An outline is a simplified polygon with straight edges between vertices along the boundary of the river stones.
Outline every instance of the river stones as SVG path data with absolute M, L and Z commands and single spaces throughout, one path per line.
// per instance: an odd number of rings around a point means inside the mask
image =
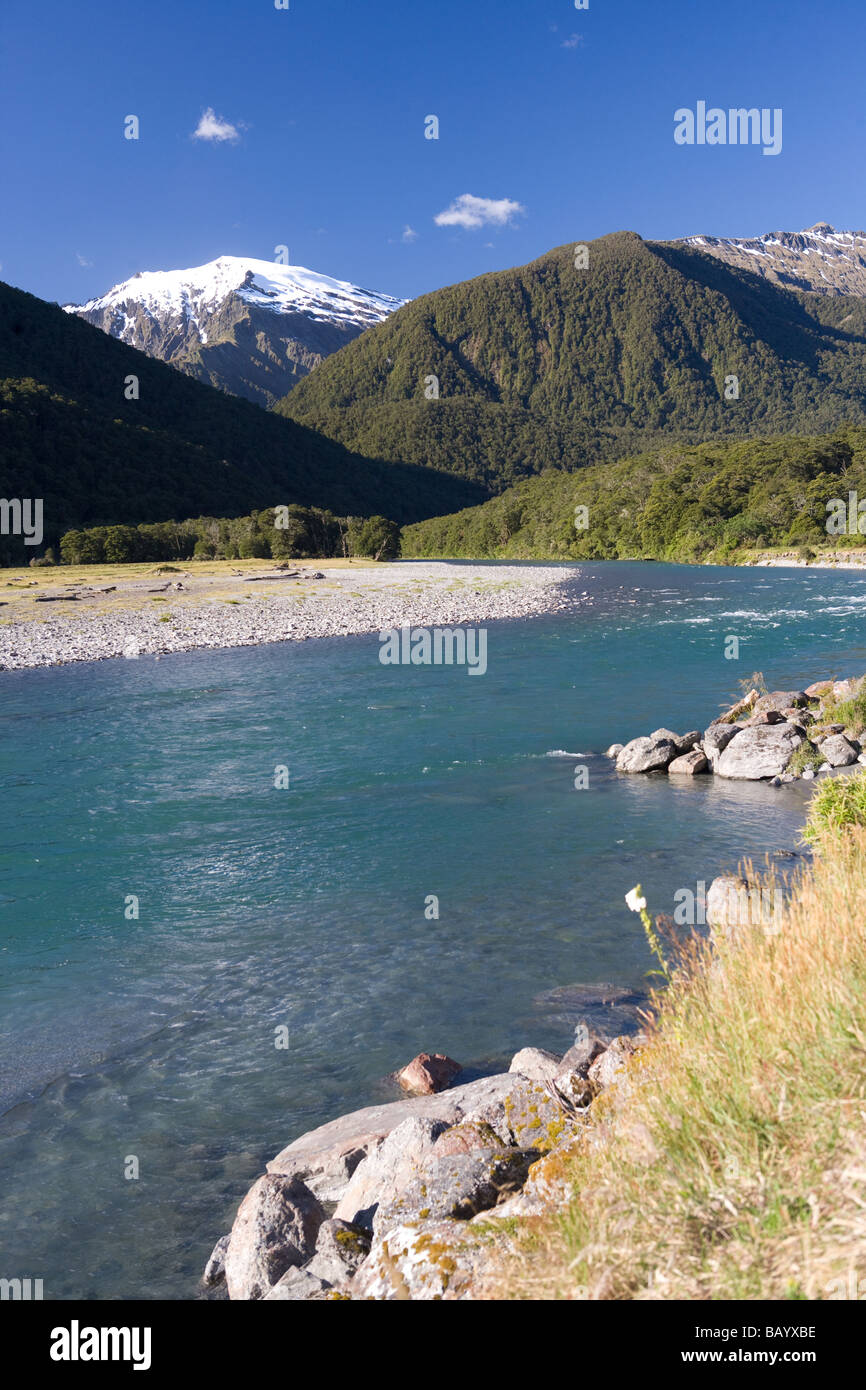
M 724 777 L 743 780 L 758 780 L 783 774 L 797 748 L 806 741 L 803 733 L 794 725 L 785 723 L 780 725 L 757 726 L 740 730 L 723 750 L 715 768 L 717 774 Z
M 705 730 L 701 745 L 713 771 L 717 770 L 718 762 L 723 751 L 744 726 L 739 723 L 718 722 L 711 725 Z
M 674 759 L 668 766 L 668 774 L 675 776 L 694 776 L 707 772 L 709 768 L 709 762 L 705 754 L 699 749 L 692 750 Z
M 229 1297 L 235 1300 L 261 1299 L 290 1267 L 303 1265 L 313 1255 L 318 1231 L 325 1218 L 325 1210 L 300 1179 L 268 1174 L 256 1181 L 241 1203 L 231 1231 L 225 1257 L 225 1274 Z
M 821 754 L 829 765 L 834 768 L 852 765 L 857 762 L 860 746 L 851 741 L 843 734 L 838 733 L 826 738 L 818 745 Z
M 662 737 L 639 737 L 632 740 L 623 747 L 616 759 L 616 768 L 618 772 L 633 773 L 642 773 L 658 770 L 664 770 L 677 754 L 677 745 L 672 738 L 666 735 Z
M 759 713 L 769 711 L 776 711 L 780 712 L 792 708 L 805 708 L 809 702 L 809 696 L 803 691 L 776 691 L 760 696 L 755 705 L 753 713 Z

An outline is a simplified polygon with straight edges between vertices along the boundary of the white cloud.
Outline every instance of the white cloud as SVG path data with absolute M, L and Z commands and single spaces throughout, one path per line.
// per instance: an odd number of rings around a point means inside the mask
M 419 234 L 410 225 L 406 224 L 402 234 L 402 241 L 409 243 L 413 242 L 418 238 Z
M 561 47 L 569 49 L 573 49 L 579 46 L 582 41 L 582 36 L 578 34 L 573 34 L 561 44 Z
M 79 266 L 86 268 L 92 267 L 93 263 L 92 261 L 86 258 L 80 253 L 76 251 L 76 256 Z
M 449 207 L 434 218 L 437 226 L 458 226 L 468 229 L 477 229 L 486 225 L 503 226 L 509 225 L 515 216 L 525 212 L 525 208 L 517 202 L 509 199 L 496 200 L 465 194 L 455 199 Z
M 236 142 L 240 137 L 238 128 L 215 114 L 214 109 L 210 107 L 203 112 L 198 125 L 191 138 L 215 142 Z

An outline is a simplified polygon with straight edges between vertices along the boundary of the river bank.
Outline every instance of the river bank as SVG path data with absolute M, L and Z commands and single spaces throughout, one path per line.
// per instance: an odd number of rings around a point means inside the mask
M 698 999 L 698 1014 L 739 1012 L 737 985 L 754 992 L 756 979 L 741 962 L 757 955 L 797 995 L 808 989 L 787 953 L 794 924 L 815 947 L 814 925 L 801 908 L 816 881 L 809 865 L 793 873 L 722 875 L 701 896 L 696 914 L 652 921 L 639 886 L 624 895 L 628 907 L 640 914 L 666 989 L 643 999 L 610 989 L 611 1018 L 631 1008 L 630 1027 L 614 1036 L 581 1019 L 565 1055 L 531 1046 L 520 1049 L 506 1071 L 460 1084 L 460 1065 L 442 1054 L 420 1054 L 394 1079 L 415 1097 L 354 1111 L 301 1135 L 278 1153 L 242 1200 L 230 1232 L 218 1240 L 202 1277 L 209 1296 L 273 1301 L 473 1299 L 516 1295 L 512 1261 L 522 1259 L 542 1227 L 555 1240 L 558 1216 L 584 1198 L 573 1177 L 588 1160 L 602 1189 L 610 1180 L 604 1165 L 617 1163 L 616 1134 L 637 1169 L 655 1164 L 661 1148 L 639 1102 L 660 1051 L 680 1048 L 684 1023 Z M 744 767 L 721 775 L 779 782 L 797 747 L 807 743 L 820 770 L 841 773 L 858 762 L 864 676 L 843 682 L 817 681 L 804 692 L 777 692 L 776 697 L 753 690 L 701 736 L 681 737 L 666 729 L 609 750 L 620 773 L 700 773 L 738 737 L 750 743 Z M 813 843 L 831 825 L 830 851 L 861 803 L 861 772 L 854 790 L 824 782 L 809 818 Z M 595 1292 L 586 1283 L 558 1293 L 565 1297 L 610 1297 L 613 1256 L 608 1237 L 593 1251 Z M 743 1137 L 716 1128 L 719 1099 L 706 1105 L 707 1142 L 719 1150 Z M 690 1056 L 676 1059 L 687 1079 L 661 1072 L 666 1088 L 690 1090 Z M 840 712 L 855 726 L 810 742 Z M 783 1051 L 791 1044 L 777 1018 L 763 1019 Z M 863 935 L 854 912 L 852 958 L 863 960 Z M 749 1060 L 759 1069 L 780 1065 L 764 1049 Z M 677 937 L 672 928 L 697 922 L 711 930 Z M 775 742 L 780 723 L 797 735 L 783 748 Z M 726 1064 L 706 1081 L 724 1091 Z M 688 1171 L 681 1180 L 688 1189 L 699 1176 Z M 670 1297 L 661 1281 L 651 1296 Z M 839 741 L 846 743 L 846 758 L 835 758 Z M 778 1121 L 788 1101 L 784 1080 Z M 631 1195 L 637 1205 L 645 1199 L 642 1186 Z M 773 738 L 771 751 L 751 744 Z M 835 988 L 848 988 L 844 975 L 832 981 Z M 775 708 L 787 708 L 791 725 Z
M 443 562 L 374 564 L 294 561 L 282 571 L 261 562 L 213 562 L 209 565 L 105 566 L 64 570 L 8 571 L 0 574 L 0 671 L 212 648 L 226 648 L 375 632 L 403 627 L 459 626 L 562 611 L 569 605 L 559 590 L 566 580 L 578 578 L 576 567 L 454 565 Z

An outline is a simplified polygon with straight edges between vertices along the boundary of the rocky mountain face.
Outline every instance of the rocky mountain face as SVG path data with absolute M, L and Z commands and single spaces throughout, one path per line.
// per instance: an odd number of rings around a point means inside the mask
M 826 222 L 821 222 L 803 231 L 795 233 L 779 231 L 765 234 L 758 238 L 729 239 L 700 235 L 683 238 L 679 243 L 702 250 L 729 264 L 761 275 L 783 287 L 832 295 L 866 296 L 866 231 L 838 231 Z
M 140 273 L 86 304 L 64 306 L 67 312 L 77 315 L 123 342 L 165 362 L 200 381 L 269 407 L 326 357 L 389 315 L 404 302 L 300 267 L 238 257 L 224 257 L 190 270 Z

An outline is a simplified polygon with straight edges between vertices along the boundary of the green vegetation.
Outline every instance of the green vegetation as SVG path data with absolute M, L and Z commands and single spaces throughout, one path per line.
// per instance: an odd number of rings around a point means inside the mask
M 866 730 L 866 686 L 864 686 L 850 699 L 838 701 L 831 695 L 824 698 L 823 703 L 824 718 L 828 722 L 842 723 L 858 739 Z
M 399 526 L 380 515 L 369 518 L 340 518 L 326 510 L 290 505 L 281 512 L 273 507 L 238 518 L 201 517 L 184 521 L 146 524 L 136 527 L 119 525 L 67 531 L 60 540 L 60 552 L 63 564 L 130 563 L 170 560 L 271 558 L 278 560 L 343 556 L 391 560 L 399 553 Z
M 850 489 L 866 500 L 866 428 L 852 426 L 824 436 L 708 442 L 695 447 L 668 445 L 631 459 L 587 468 L 575 476 L 552 470 L 521 482 L 480 506 L 403 528 L 402 551 L 406 557 L 528 558 L 561 560 L 640 558 L 693 562 L 703 560 L 733 563 L 744 547 L 828 545 L 841 549 L 864 544 L 862 535 L 828 536 L 826 503 L 833 498 L 846 500 Z M 577 507 L 587 507 L 587 529 L 576 530 Z
M 589 269 L 575 270 L 573 246 L 561 247 L 522 267 L 488 275 L 422 296 L 329 358 L 290 392 L 275 410 L 369 456 L 445 469 L 482 484 L 492 492 L 549 468 L 570 471 L 677 439 L 694 444 L 702 439 L 835 430 L 844 423 L 866 424 L 866 300 L 794 292 L 691 248 L 646 242 L 626 231 L 591 242 Z M 739 398 L 726 399 L 726 380 L 738 377 Z M 439 399 L 427 399 L 431 376 L 438 379 Z
M 0 283 L 0 497 L 44 499 L 45 544 L 54 545 L 68 528 L 155 522 L 209 513 L 228 517 L 278 503 L 331 508 L 343 516 L 386 514 L 403 523 L 481 500 L 485 493 L 450 476 L 357 456 L 312 431 L 196 381 L 125 345 L 56 306 Z M 0 565 L 33 559 L 33 549 L 12 535 L 0 537 Z M 125 398 L 131 376 L 138 379 L 138 400 Z
M 866 828 L 866 773 L 861 772 L 856 774 L 831 778 L 822 781 L 810 804 L 809 814 L 803 836 L 805 841 L 819 847 L 853 826 Z

